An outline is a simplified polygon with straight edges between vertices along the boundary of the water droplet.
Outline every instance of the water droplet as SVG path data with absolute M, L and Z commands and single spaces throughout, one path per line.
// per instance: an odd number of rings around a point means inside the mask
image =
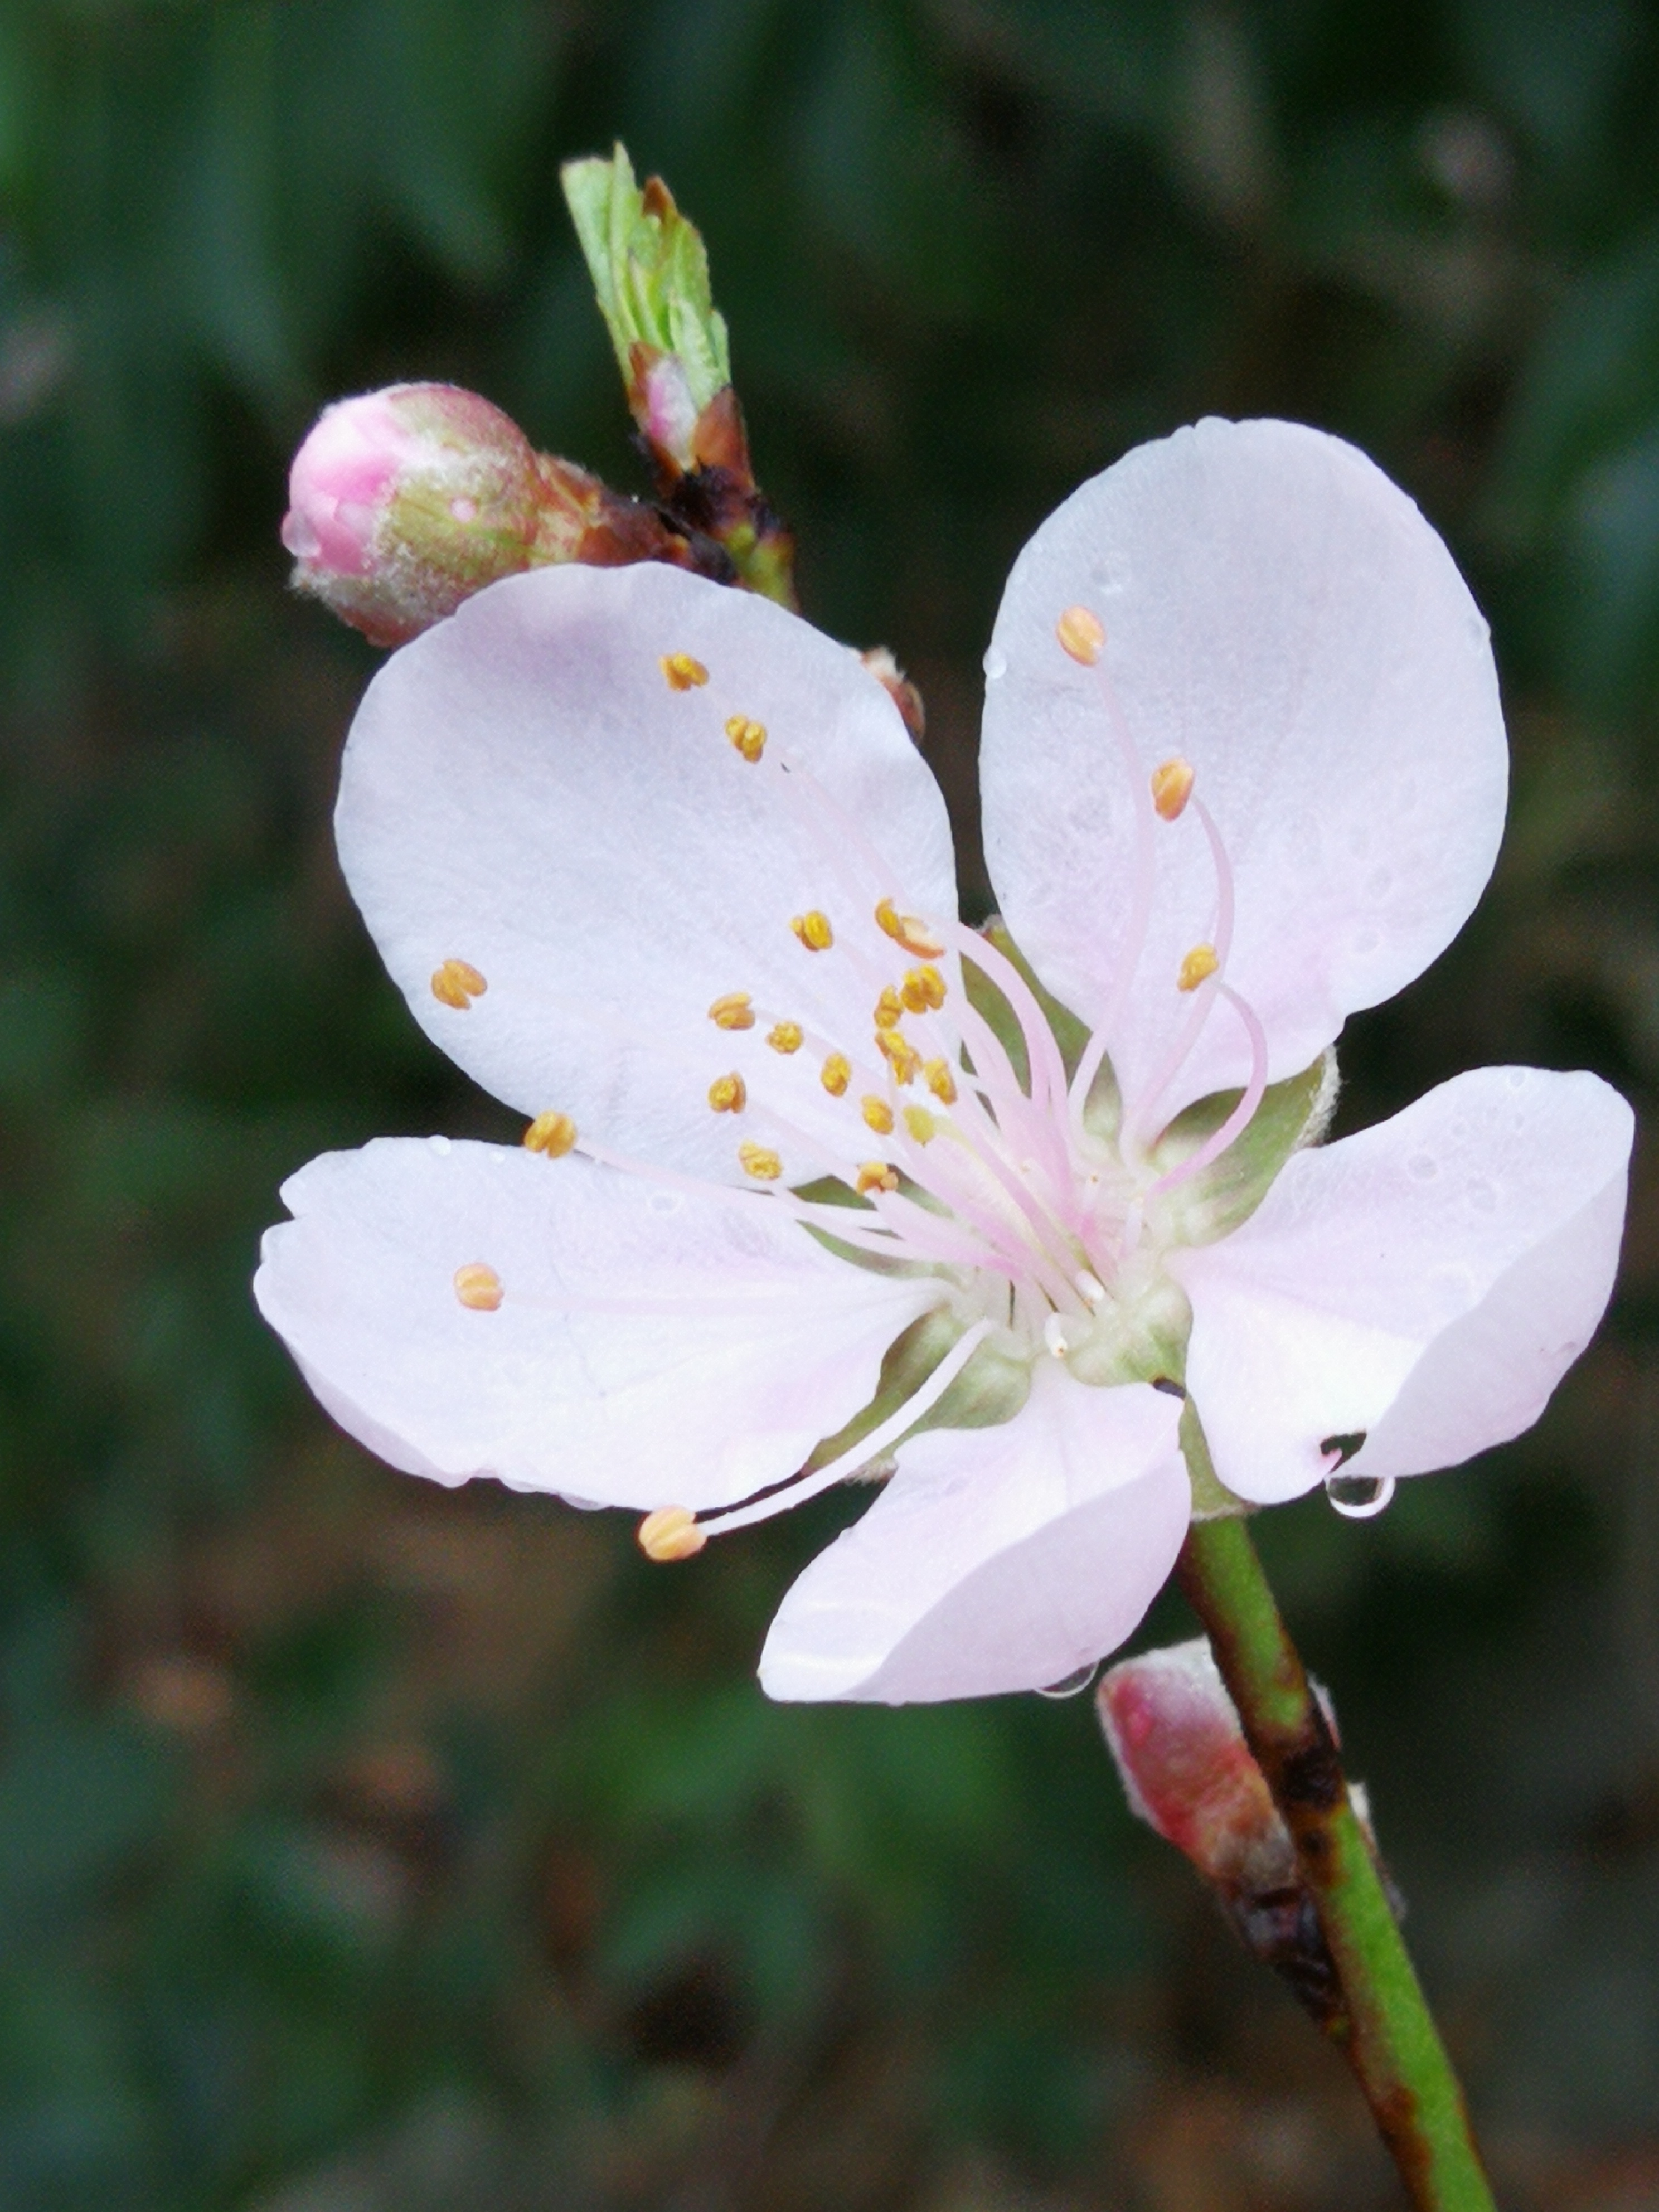
M 1332 1508 L 1344 1517 L 1358 1520 L 1372 1518 L 1382 1512 L 1391 1502 L 1396 1486 L 1395 1477 L 1376 1477 L 1358 1474 L 1336 1473 L 1326 1478 L 1324 1487 Z
M 434 1134 L 428 1139 L 429 1149 L 434 1152 L 441 1156 L 448 1154 L 452 1148 L 452 1140 L 445 1134 Z
M 1086 1692 L 1093 1682 L 1100 1662 L 1095 1661 L 1079 1668 L 1054 1683 L 1040 1689 L 1037 1693 L 1043 1698 L 1056 1700 L 1072 1698 Z
M 993 646 L 985 653 L 982 668 L 988 681 L 997 681 L 1006 672 L 1007 660 L 1006 653 L 999 647 Z

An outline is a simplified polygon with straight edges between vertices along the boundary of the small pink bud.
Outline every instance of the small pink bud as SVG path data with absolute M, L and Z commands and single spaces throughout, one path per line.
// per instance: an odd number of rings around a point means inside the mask
M 477 395 L 444 384 L 404 384 L 337 403 L 325 410 L 296 453 L 289 479 L 290 507 L 282 525 L 282 542 L 296 560 L 294 581 L 380 645 L 398 644 L 431 624 L 486 584 L 532 565 L 550 489 L 534 450 L 509 417 Z
M 1297 1883 L 1295 1847 L 1242 1732 L 1237 1713 L 1204 1638 L 1180 1645 L 1149 1651 L 1114 1666 L 1103 1677 L 1096 1697 L 1101 1721 L 1132 1808 L 1224 1892 L 1257 1894 Z

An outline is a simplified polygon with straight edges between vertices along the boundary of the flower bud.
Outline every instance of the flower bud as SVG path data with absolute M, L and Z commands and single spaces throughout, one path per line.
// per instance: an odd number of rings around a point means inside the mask
M 1243 1735 L 1237 1713 L 1205 1638 L 1147 1652 L 1115 1665 L 1103 1677 L 1096 1697 L 1100 1719 L 1132 1808 L 1224 1892 L 1256 1893 L 1295 1886 L 1297 1878 L 1294 1845 Z
M 293 580 L 380 646 L 404 643 L 491 582 L 534 566 L 572 561 L 609 566 L 648 557 L 686 562 L 689 549 L 650 508 L 608 489 L 596 477 L 555 456 L 538 454 L 510 418 L 478 395 L 447 385 L 408 383 L 340 402 L 325 410 L 295 456 L 281 541 L 296 558 Z

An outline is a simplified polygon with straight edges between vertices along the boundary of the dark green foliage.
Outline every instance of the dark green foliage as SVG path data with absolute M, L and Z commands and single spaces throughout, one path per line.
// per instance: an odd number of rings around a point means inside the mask
M 976 664 L 1008 559 L 1052 503 L 1131 442 L 1209 410 L 1306 416 L 1364 443 L 1448 532 L 1493 618 L 1517 737 L 1514 826 L 1488 904 L 1442 969 L 1344 1044 L 1348 1127 L 1483 1059 L 1597 1065 L 1647 1104 L 1659 1075 L 1659 18 L 1621 0 L 1163 5 L 1163 0 L 627 0 L 608 10 L 531 0 L 12 0 L 0 9 L 0 2212 L 685 2205 L 1000 2205 L 1009 2172 L 1175 2205 L 1154 2118 L 1206 2072 L 1326 2112 L 1327 2082 L 1251 2057 L 1252 1991 L 1175 1864 L 1131 1829 L 1082 1701 L 897 1713 L 769 1708 L 751 1681 L 760 1634 L 787 1577 L 856 1501 L 830 1500 L 674 1571 L 645 1567 L 623 1523 L 493 1493 L 449 1497 L 374 1467 L 336 1437 L 252 1312 L 246 1284 L 283 1175 L 320 1148 L 398 1128 L 513 1132 L 416 1036 L 345 899 L 326 830 L 338 741 L 374 657 L 285 595 L 275 532 L 291 447 L 326 398 L 404 375 L 473 384 L 547 445 L 639 489 L 613 365 L 556 188 L 560 159 L 623 138 L 704 228 L 763 482 L 799 532 L 806 610 L 840 635 L 891 644 L 927 696 L 929 745 L 972 856 Z M 1267 1517 L 1262 1541 L 1311 1660 L 1331 1684 L 1518 2203 L 1543 2203 L 1523 2142 L 1631 2142 L 1659 2110 L 1659 1533 L 1654 1219 L 1643 1195 L 1611 1329 L 1536 1436 L 1471 1474 L 1417 1485 L 1364 1528 L 1311 1504 Z M 1379 2203 L 1337 2119 L 1302 2193 L 1256 2174 L 1252 2204 Z M 1147 1632 L 1191 1632 L 1172 1599 Z

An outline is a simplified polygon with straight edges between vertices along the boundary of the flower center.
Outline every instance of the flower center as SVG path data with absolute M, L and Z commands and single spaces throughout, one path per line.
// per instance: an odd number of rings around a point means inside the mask
M 688 1557 L 708 1532 L 763 1517 L 868 1464 L 933 1408 L 986 1341 L 1018 1359 L 1059 1358 L 1084 1382 L 1179 1382 L 1190 1315 L 1161 1261 L 1180 1235 L 1170 1197 L 1234 1142 L 1254 1115 L 1266 1084 L 1267 1048 L 1260 1022 L 1225 979 L 1233 930 L 1233 877 L 1222 839 L 1186 761 L 1142 762 L 1109 678 L 1104 629 L 1089 610 L 1069 608 L 1055 624 L 1059 646 L 1091 674 L 1107 732 L 1135 799 L 1133 903 L 1103 1014 L 1092 1037 L 1036 989 L 1010 947 L 906 897 L 891 864 L 833 794 L 689 653 L 665 653 L 660 664 L 670 689 L 692 695 L 733 750 L 735 772 L 763 778 L 812 860 L 811 901 L 776 925 L 795 942 L 769 972 L 799 975 L 798 999 L 774 1006 L 738 976 L 705 1009 L 720 1049 L 699 1079 L 700 1109 L 732 1118 L 738 1182 L 714 1182 L 654 1167 L 592 1140 L 556 1109 L 532 1121 L 525 1141 L 552 1159 L 569 1154 L 738 1206 L 782 1206 L 832 1249 L 866 1267 L 935 1275 L 961 1333 L 915 1392 L 847 1452 L 733 1507 L 688 1516 L 677 1508 L 647 1520 L 641 1537 L 654 1557 Z M 1207 843 L 1215 882 L 1210 927 L 1170 978 L 1169 1052 L 1132 1097 L 1121 1097 L 1107 1055 L 1109 1038 L 1144 961 L 1157 896 L 1160 838 L 1191 835 L 1194 823 Z M 1160 1107 L 1219 1003 L 1247 1035 L 1251 1075 L 1232 1113 L 1175 1167 L 1159 1166 Z M 470 1304 L 513 1295 L 481 1261 L 456 1294 Z M 862 993 L 867 1024 L 850 1034 L 845 1008 Z

